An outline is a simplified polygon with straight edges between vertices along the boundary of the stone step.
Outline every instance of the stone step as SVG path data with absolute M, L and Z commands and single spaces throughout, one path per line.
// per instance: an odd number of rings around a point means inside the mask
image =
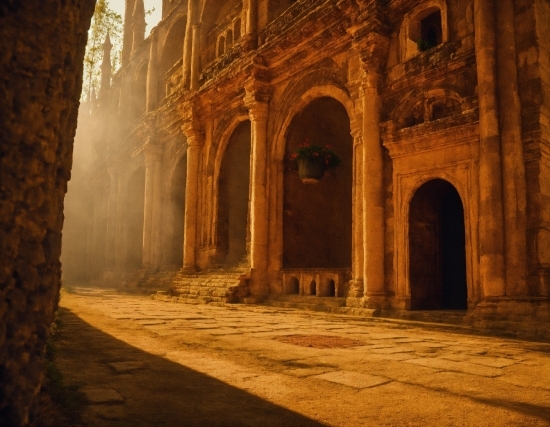
M 273 301 L 277 301 L 293 303 L 320 304 L 324 304 L 333 306 L 344 307 L 346 304 L 346 298 L 342 297 L 325 297 L 306 295 L 289 294 L 285 295 L 275 295 L 271 294 L 273 295 L 269 295 L 268 300 Z
M 248 289 L 247 280 L 249 277 L 250 270 L 238 269 L 229 271 L 227 270 L 212 270 L 201 272 L 188 273 L 181 271 L 177 273 L 170 285 L 168 294 L 178 300 L 188 300 L 199 301 L 199 303 L 233 303 L 240 302 L 240 299 L 248 295 Z
M 333 312 L 338 312 L 340 308 L 345 307 L 346 303 L 346 298 L 328 297 L 307 296 L 293 295 L 271 295 L 262 303 L 265 305 L 283 308 L 293 308 L 316 311 Z
M 221 284 L 203 283 L 193 283 L 185 282 L 183 283 L 172 283 L 170 287 L 173 289 L 202 289 L 206 288 L 215 289 L 227 289 L 233 287 L 241 286 L 241 282 L 225 283 Z
M 392 317 L 399 319 L 435 323 L 460 324 L 468 323 L 467 312 L 460 310 L 444 310 L 440 311 L 436 310 L 415 311 L 415 310 L 408 311 L 402 310 Z
M 227 303 L 225 297 L 205 296 L 183 295 L 179 296 L 175 296 L 171 295 L 166 291 L 158 291 L 156 294 L 152 295 L 152 299 L 167 302 L 173 302 L 198 305 L 199 304 L 207 304 L 217 306 L 225 306 Z

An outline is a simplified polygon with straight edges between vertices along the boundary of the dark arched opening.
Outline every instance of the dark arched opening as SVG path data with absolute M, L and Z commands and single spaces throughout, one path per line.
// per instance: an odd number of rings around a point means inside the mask
M 133 110 L 132 115 L 134 120 L 140 116 L 145 112 L 146 108 L 146 93 L 147 71 L 147 64 L 143 64 L 137 73 L 132 92 L 131 93 L 133 104 Z
M 295 277 L 291 277 L 287 285 L 286 292 L 284 293 L 289 294 L 299 294 L 299 280 Z
M 336 293 L 335 284 L 334 280 L 330 279 L 329 281 L 328 279 L 326 294 L 328 297 L 332 297 L 336 296 Z
M 183 247 L 184 225 L 185 203 L 187 168 L 187 157 L 185 156 L 179 160 L 172 177 L 170 193 L 170 203 L 172 219 L 171 221 L 172 227 L 172 235 L 170 241 L 171 248 L 169 264 L 179 268 L 183 267 Z
M 250 169 L 251 131 L 250 121 L 247 120 L 239 124 L 231 136 L 223 156 L 219 179 L 219 199 L 217 232 L 218 230 L 218 250 L 220 262 L 229 266 L 237 265 L 247 253 L 247 235 L 248 213 Z
M 353 154 L 349 117 L 344 106 L 333 98 L 323 97 L 313 101 L 294 117 L 287 133 L 284 180 L 283 213 L 283 268 L 351 268 L 352 204 L 352 186 Z M 328 170 L 318 184 L 304 184 L 300 179 L 290 158 L 291 153 L 307 138 L 311 144 L 320 145 L 329 144 L 342 161 L 336 170 Z
M 126 230 L 127 252 L 127 265 L 129 271 L 141 268 L 142 264 L 143 231 L 144 213 L 145 172 L 145 168 L 139 167 L 131 176 L 128 185 L 128 195 L 126 209 Z
M 424 184 L 416 192 L 410 204 L 409 225 L 410 284 L 411 302 L 411 309 L 452 309 L 463 310 L 467 309 L 467 290 L 464 211 L 461 199 L 456 189 L 449 182 L 439 179 L 435 179 Z
M 161 99 L 168 95 L 167 89 L 171 76 L 179 71 L 181 67 L 180 61 L 182 60 L 183 52 L 183 46 L 186 29 L 186 16 L 181 16 L 171 27 L 163 45 L 163 48 L 159 64 L 159 94 Z
M 316 296 L 317 294 L 317 285 L 315 280 L 312 280 L 310 283 L 310 295 L 312 296 Z

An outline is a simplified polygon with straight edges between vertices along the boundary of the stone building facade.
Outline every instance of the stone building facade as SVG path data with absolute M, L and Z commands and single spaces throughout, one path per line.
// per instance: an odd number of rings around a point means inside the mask
M 67 278 L 143 278 L 172 271 L 170 296 L 256 302 L 282 295 L 339 299 L 346 307 L 407 310 L 460 309 L 484 319 L 536 317 L 549 320 L 550 272 L 550 2 L 540 0 L 163 0 L 162 20 L 146 40 L 143 0 L 127 0 L 122 66 L 112 79 L 106 66 L 99 94 L 81 108 L 79 135 L 94 162 L 75 180 L 69 208 L 87 213 L 73 220 L 68 210 L 65 248 L 72 247 L 64 266 Z M 343 164 L 314 185 L 301 182 L 288 155 L 306 138 L 315 143 L 332 145 Z

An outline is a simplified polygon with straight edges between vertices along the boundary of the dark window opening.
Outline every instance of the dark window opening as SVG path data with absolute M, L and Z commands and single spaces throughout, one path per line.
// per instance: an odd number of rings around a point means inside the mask
M 420 39 L 418 43 L 419 50 L 423 51 L 434 47 L 442 43 L 442 30 L 441 11 L 437 10 L 429 15 L 421 21 L 421 35 Z
M 327 296 L 332 297 L 336 296 L 335 295 L 335 284 L 334 280 L 330 280 L 328 283 L 327 292 Z
M 310 284 L 310 295 L 316 296 L 315 295 L 317 294 L 316 289 L 316 282 L 314 281 L 313 280 Z

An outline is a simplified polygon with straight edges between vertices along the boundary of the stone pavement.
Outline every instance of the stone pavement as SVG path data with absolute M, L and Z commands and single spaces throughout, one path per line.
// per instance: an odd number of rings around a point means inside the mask
M 415 324 L 258 306 L 232 305 L 222 307 L 168 303 L 97 290 L 76 289 L 76 294 L 64 294 L 61 301 L 66 323 L 61 341 L 60 366 L 68 382 L 77 382 L 90 400 L 84 419 L 88 425 L 229 425 L 432 426 L 550 426 L 550 344 L 472 335 Z

